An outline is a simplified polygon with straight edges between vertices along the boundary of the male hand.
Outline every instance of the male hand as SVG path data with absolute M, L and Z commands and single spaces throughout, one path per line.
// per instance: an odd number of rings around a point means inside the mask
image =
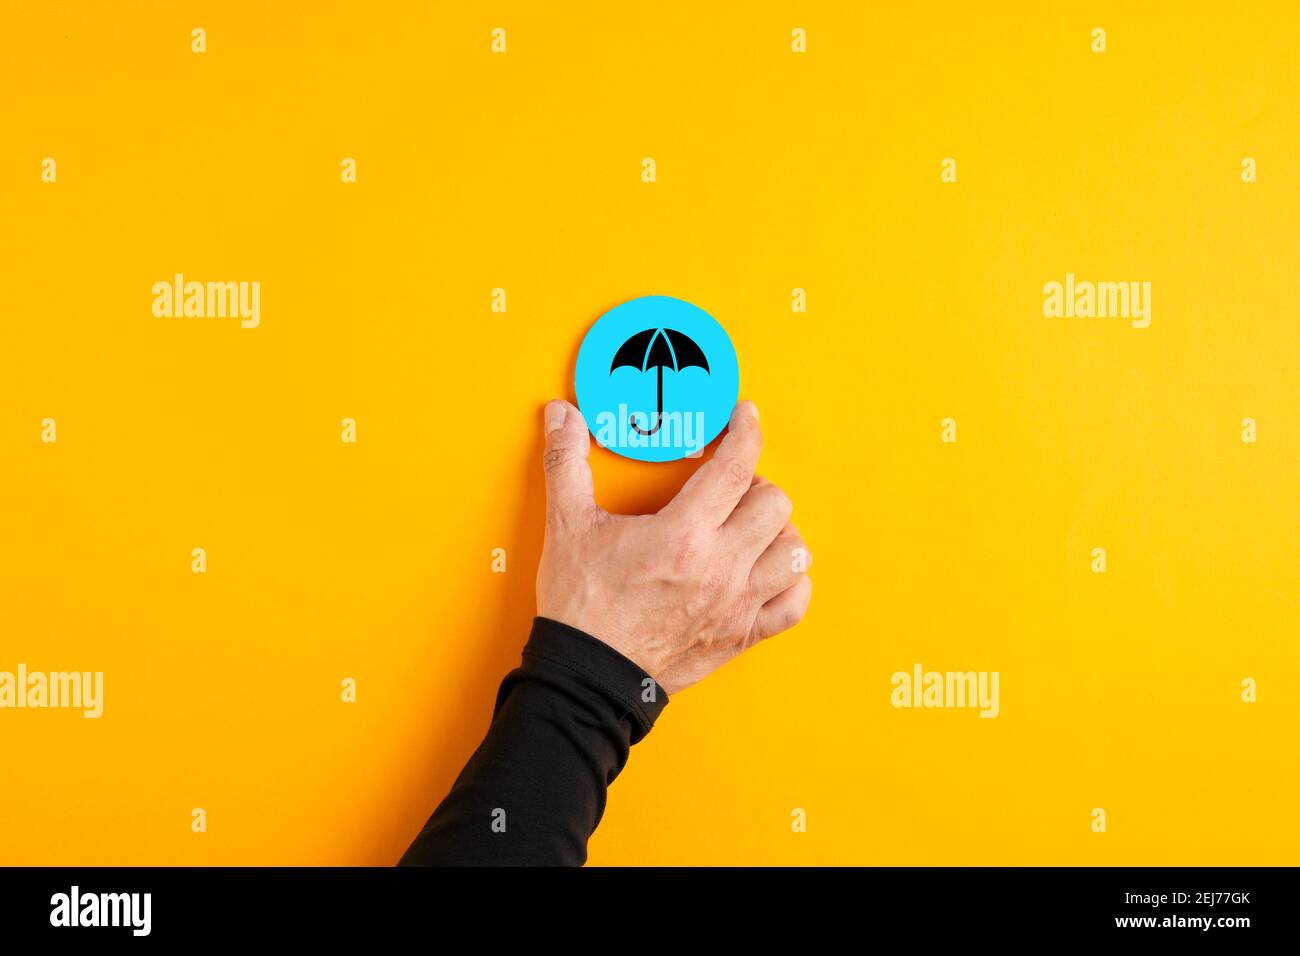
M 792 503 L 777 486 L 754 474 L 762 443 L 757 410 L 751 401 L 737 404 L 716 455 L 697 470 L 668 505 L 655 515 L 612 515 L 596 505 L 589 461 L 590 435 L 579 409 L 564 401 L 551 401 L 544 410 L 547 515 L 545 541 L 537 578 L 538 614 L 587 632 L 639 665 L 671 695 L 696 682 L 758 641 L 793 627 L 805 614 L 813 588 L 805 572 L 812 558 L 790 519 Z

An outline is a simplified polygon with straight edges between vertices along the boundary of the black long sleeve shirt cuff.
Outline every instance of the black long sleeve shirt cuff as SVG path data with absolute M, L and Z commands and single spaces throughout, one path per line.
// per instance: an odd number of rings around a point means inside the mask
M 587 842 L 604 812 L 607 789 L 626 763 L 631 746 L 646 736 L 669 700 L 665 691 L 636 664 L 584 631 L 538 616 L 522 655 L 522 664 L 503 679 L 488 732 L 444 799 L 400 861 L 399 865 L 581 865 L 586 859 Z

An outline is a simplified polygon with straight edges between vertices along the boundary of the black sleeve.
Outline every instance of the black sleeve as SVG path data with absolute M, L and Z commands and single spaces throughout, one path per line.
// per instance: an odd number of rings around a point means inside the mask
M 638 666 L 586 632 L 538 616 L 523 652 L 521 666 L 509 673 L 501 683 L 490 728 L 449 792 L 400 861 L 398 865 L 580 865 L 586 861 L 586 846 L 604 811 L 607 788 L 625 765 L 631 745 L 643 738 L 667 703 L 667 694 Z

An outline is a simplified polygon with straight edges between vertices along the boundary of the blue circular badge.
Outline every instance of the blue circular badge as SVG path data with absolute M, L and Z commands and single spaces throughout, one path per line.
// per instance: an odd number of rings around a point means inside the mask
M 740 392 L 737 356 L 725 329 L 705 311 L 681 299 L 650 295 L 623 303 L 601 316 L 588 332 L 578 352 L 575 380 L 577 403 L 597 443 L 629 459 L 660 462 L 678 460 L 700 451 L 725 429 Z

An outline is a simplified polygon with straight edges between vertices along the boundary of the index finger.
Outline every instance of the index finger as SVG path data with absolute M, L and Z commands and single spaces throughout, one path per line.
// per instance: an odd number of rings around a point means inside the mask
M 753 402 L 746 401 L 737 404 L 731 416 L 727 434 L 712 458 L 698 469 L 665 508 L 663 512 L 707 517 L 715 527 L 722 525 L 752 484 L 762 445 L 757 409 Z

